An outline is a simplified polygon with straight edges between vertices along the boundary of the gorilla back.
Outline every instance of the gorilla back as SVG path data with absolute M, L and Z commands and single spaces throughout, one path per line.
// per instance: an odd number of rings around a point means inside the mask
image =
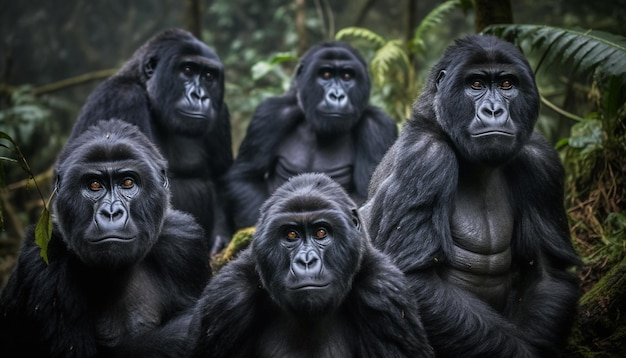
M 220 178 L 233 162 L 229 115 L 224 99 L 224 73 L 223 64 L 213 50 L 184 30 L 170 29 L 157 34 L 140 47 L 118 73 L 98 86 L 89 97 L 80 114 L 70 138 L 70 142 L 92 125 L 101 120 L 116 118 L 137 125 L 158 147 L 168 161 L 173 207 L 191 213 L 204 228 L 210 248 L 216 240 L 226 241 L 230 233 L 223 220 L 220 200 L 218 193 L 222 192 Z
M 129 356 L 138 357 L 179 356 L 185 351 L 189 318 L 186 312 L 200 294 L 209 277 L 207 258 L 208 253 L 201 229 L 189 214 L 170 209 L 166 161 L 152 144 L 134 125 L 112 119 L 89 128 L 64 148 L 56 165 L 57 191 L 53 204 L 54 222 L 52 237 L 48 247 L 49 266 L 43 261 L 31 230 L 27 235 L 16 266 L 0 298 L 0 348 L 23 355 L 54 357 Z

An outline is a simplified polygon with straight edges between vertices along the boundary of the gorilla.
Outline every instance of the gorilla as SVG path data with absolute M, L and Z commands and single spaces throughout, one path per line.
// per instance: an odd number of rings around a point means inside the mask
M 417 306 L 410 300 L 402 273 L 382 254 L 372 246 L 361 224 L 356 205 L 341 186 L 324 174 L 307 173 L 294 177 L 278 188 L 264 204 L 251 245 L 225 266 L 208 284 L 194 312 L 192 334 L 197 340 L 193 357 L 432 357 L 433 353 L 422 326 Z
M 422 313 L 423 323 L 438 357 L 498 357 L 555 356 L 566 339 L 576 314 L 579 293 L 577 277 L 571 269 L 580 264 L 579 258 L 572 246 L 564 204 L 564 170 L 557 153 L 544 137 L 532 131 L 538 116 L 540 100 L 533 73 L 527 61 L 516 47 L 495 37 L 474 35 L 459 40 L 448 48 L 431 71 L 423 92 L 414 105 L 413 112 L 397 141 L 385 156 L 372 177 L 368 201 L 360 210 L 375 246 L 389 255 L 406 275 Z
M 370 177 L 381 158 L 397 137 L 397 125 L 378 108 L 369 104 L 370 81 L 366 63 L 358 52 L 344 42 L 322 42 L 305 53 L 296 69 L 291 88 L 283 95 L 267 99 L 259 105 L 249 125 L 235 161 L 227 174 L 227 188 L 231 215 L 235 230 L 254 225 L 259 215 L 259 208 L 272 192 L 290 177 L 300 173 L 311 172 L 326 173 L 343 186 L 359 205 L 365 200 Z
M 17 264 L 0 297 L 0 347 L 7 352 L 19 352 L 22 357 L 92 357 L 96 356 L 133 357 L 179 357 L 188 349 L 187 334 L 192 308 L 209 278 L 208 251 L 202 230 L 191 215 L 171 208 L 165 160 L 154 145 L 133 125 L 117 120 L 105 120 L 91 127 L 68 144 L 61 153 L 55 168 L 57 174 L 56 193 L 53 204 L 53 231 L 48 247 L 49 265 L 42 260 L 32 229 L 26 236 Z
M 137 125 L 158 147 L 169 163 L 169 176 L 173 207 L 193 214 L 205 231 L 209 247 L 218 250 L 229 240 L 230 230 L 226 225 L 219 194 L 223 192 L 221 178 L 233 162 L 229 114 L 224 99 L 224 68 L 216 53 L 188 32 L 178 29 L 169 29 L 157 34 L 139 48 L 119 72 L 98 86 L 89 97 L 80 114 L 69 138 L 70 142 L 99 120 L 115 118 Z

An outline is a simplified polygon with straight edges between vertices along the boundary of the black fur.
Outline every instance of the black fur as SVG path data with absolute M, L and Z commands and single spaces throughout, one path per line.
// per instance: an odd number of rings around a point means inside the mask
M 259 215 L 259 208 L 274 190 L 291 176 L 305 172 L 324 172 L 341 184 L 359 205 L 366 197 L 368 184 L 374 169 L 386 151 L 397 137 L 396 124 L 378 108 L 369 104 L 370 83 L 365 62 L 357 51 L 343 42 L 324 42 L 312 48 L 302 57 L 293 80 L 291 89 L 283 95 L 270 98 L 259 105 L 251 121 L 234 163 L 227 175 L 228 192 L 236 229 L 254 225 Z M 321 81 L 321 71 L 328 70 L 330 81 Z M 335 95 L 344 96 L 342 100 L 332 101 Z M 324 115 L 328 112 L 336 112 L 335 115 Z
M 532 131 L 538 115 L 539 97 L 532 71 L 522 54 L 512 45 L 494 37 L 470 36 L 449 47 L 432 70 L 422 94 L 415 105 L 413 113 L 398 140 L 384 158 L 373 176 L 368 200 L 361 210 L 374 244 L 390 256 L 407 276 L 420 307 L 425 328 L 439 357 L 494 357 L 555 356 L 565 341 L 576 315 L 579 293 L 577 277 L 569 270 L 580 263 L 571 243 L 564 203 L 564 171 L 557 153 L 542 136 Z M 491 126 L 496 127 L 509 134 L 474 135 Z M 477 113 L 484 98 L 492 98 L 489 111 Z
M 203 227 L 208 239 L 208 245 L 216 250 L 228 241 L 231 233 L 224 220 L 220 195 L 223 191 L 220 179 L 230 166 L 233 161 L 229 114 L 224 100 L 224 76 L 223 65 L 215 52 L 188 32 L 178 29 L 170 29 L 158 33 L 137 50 L 120 71 L 97 87 L 89 97 L 81 112 L 70 137 L 70 142 L 99 120 L 115 118 L 137 125 L 158 147 L 168 161 L 173 207 L 191 213 Z M 196 77 L 199 82 L 188 81 L 181 68 L 188 57 L 191 70 L 196 75 L 211 75 Z M 201 94 L 205 107 L 190 103 L 188 99 Z M 188 112 L 197 112 L 195 117 L 183 116 L 179 110 L 181 106 Z M 196 92 L 188 92 L 187 85 L 192 83 Z
M 193 325 L 198 342 L 193 357 L 430 357 L 434 354 L 425 337 L 417 306 L 410 301 L 403 275 L 390 263 L 389 259 L 373 247 L 360 223 L 356 205 L 339 185 L 323 174 L 303 174 L 293 178 L 277 190 L 264 205 L 251 246 L 221 270 L 206 288 L 195 312 Z M 323 288 L 301 289 L 303 282 L 313 285 L 328 284 Z M 299 233 L 310 232 L 313 237 Z
M 52 237 L 48 247 L 49 266 L 43 261 L 32 230 L 27 234 L 16 266 L 0 297 L 0 346 L 4 352 L 13 352 L 26 357 L 92 357 L 96 356 L 135 357 L 181 357 L 188 345 L 186 333 L 190 319 L 189 310 L 206 284 L 210 273 L 207 261 L 208 252 L 202 231 L 191 215 L 170 208 L 165 159 L 135 126 L 119 121 L 102 121 L 68 144 L 61 155 L 55 169 L 58 175 L 57 191 L 53 206 L 54 224 Z M 110 192 L 121 192 L 109 189 L 101 198 L 91 198 L 103 191 L 95 181 L 109 177 L 117 181 L 116 173 L 124 172 L 123 183 L 128 184 L 128 194 L 118 195 L 104 206 Z M 111 214 L 105 222 L 97 218 L 100 211 L 117 206 L 121 202 L 124 208 Z M 94 242 L 103 235 L 120 239 Z M 100 182 L 107 189 L 106 179 Z M 135 240 L 123 240 L 131 235 Z

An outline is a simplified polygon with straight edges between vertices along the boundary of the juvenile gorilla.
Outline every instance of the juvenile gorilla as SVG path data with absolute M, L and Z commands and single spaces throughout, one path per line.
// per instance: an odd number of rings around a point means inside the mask
M 229 200 L 236 229 L 254 225 L 259 215 L 259 208 L 272 192 L 290 177 L 300 173 L 311 172 L 325 173 L 343 186 L 359 205 L 366 199 L 369 180 L 376 166 L 397 137 L 396 124 L 378 108 L 369 104 L 370 83 L 365 62 L 358 52 L 344 42 L 324 42 L 312 48 L 303 56 L 297 68 L 290 90 L 282 95 L 267 99 L 258 107 L 248 127 L 247 133 L 239 149 L 238 155 L 227 176 Z
M 338 184 L 323 174 L 303 174 L 293 178 L 278 189 L 264 205 L 251 246 L 223 268 L 206 288 L 194 314 L 194 326 L 198 342 L 193 356 L 198 357 L 428 357 L 434 356 L 420 321 L 417 307 L 410 302 L 403 275 L 380 252 L 373 248 L 360 223 L 356 205 Z
M 168 161 L 173 208 L 191 213 L 202 226 L 208 238 L 208 246 L 217 250 L 230 238 L 230 229 L 226 226 L 219 193 L 223 192 L 220 178 L 228 169 L 233 161 L 228 108 L 224 102 L 224 72 L 222 63 L 215 52 L 188 32 L 178 29 L 170 29 L 157 34 L 138 49 L 120 71 L 95 89 L 86 102 L 73 129 L 70 142 L 99 120 L 117 118 L 136 125 L 155 143 Z
M 166 161 L 146 137 L 134 125 L 110 119 L 88 129 L 65 147 L 56 166 L 57 178 L 57 193 L 53 204 L 54 222 L 52 237 L 48 247 L 48 266 L 42 259 L 32 231 L 27 234 L 16 267 L 0 297 L 0 347 L 7 352 L 14 352 L 25 357 L 91 357 L 95 356 L 134 357 L 180 357 L 188 345 L 186 332 L 190 321 L 190 307 L 194 304 L 209 278 L 208 253 L 202 230 L 189 214 L 170 209 Z
M 439 357 L 515 357 L 538 356 L 554 357 L 566 339 L 576 314 L 579 294 L 577 276 L 569 270 L 580 263 L 571 243 L 564 203 L 564 172 L 557 153 L 541 135 L 532 132 L 539 111 L 539 96 L 532 71 L 522 54 L 511 44 L 490 36 L 470 36 L 449 47 L 431 72 L 425 87 L 400 137 L 382 161 L 373 176 L 368 201 L 361 211 L 375 245 L 390 256 L 407 276 L 420 307 L 425 328 Z

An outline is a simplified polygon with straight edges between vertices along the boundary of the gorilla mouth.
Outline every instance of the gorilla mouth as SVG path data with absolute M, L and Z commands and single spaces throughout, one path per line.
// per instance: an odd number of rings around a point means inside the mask
M 120 242 L 130 242 L 134 241 L 137 237 L 130 237 L 110 236 L 106 236 L 104 237 L 96 238 L 89 240 L 93 243 L 101 243 Z
M 514 134 L 508 131 L 498 130 L 487 130 L 482 132 L 474 133 L 473 132 L 472 137 L 480 137 L 496 135 L 511 137 L 515 136 L 514 135 Z
M 191 112 L 180 110 L 178 110 L 178 113 L 183 116 L 186 117 L 193 119 L 197 119 L 208 120 L 209 118 L 205 113 L 201 112 Z
M 324 289 L 331 285 L 329 284 L 331 283 L 323 282 L 303 282 L 305 283 L 300 283 L 289 287 L 289 289 L 294 290 L 315 290 Z

